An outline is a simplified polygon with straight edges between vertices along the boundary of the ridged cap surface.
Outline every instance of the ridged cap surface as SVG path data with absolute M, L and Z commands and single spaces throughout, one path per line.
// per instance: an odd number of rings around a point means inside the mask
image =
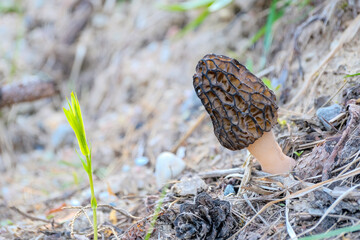
M 213 124 L 215 134 L 221 144 L 225 147 L 232 150 L 239 150 L 248 146 L 253 143 L 266 132 L 270 131 L 273 125 L 277 124 L 277 111 L 276 98 L 273 92 L 258 78 L 250 72 L 236 60 L 222 55 L 208 54 L 199 61 L 196 67 L 196 72 L 193 78 L 193 83 L 196 93 L 210 116 Z

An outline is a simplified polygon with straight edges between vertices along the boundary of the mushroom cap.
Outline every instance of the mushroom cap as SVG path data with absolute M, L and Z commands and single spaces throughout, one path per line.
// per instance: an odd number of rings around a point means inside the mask
M 244 66 L 234 59 L 225 56 L 213 54 L 208 54 L 199 61 L 196 67 L 196 73 L 193 77 L 193 83 L 196 93 L 210 116 L 213 124 L 215 134 L 221 144 L 225 147 L 231 150 L 239 150 L 248 146 L 253 143 L 266 132 L 270 131 L 273 125 L 277 124 L 277 113 L 276 96 L 262 81 L 254 75 Z

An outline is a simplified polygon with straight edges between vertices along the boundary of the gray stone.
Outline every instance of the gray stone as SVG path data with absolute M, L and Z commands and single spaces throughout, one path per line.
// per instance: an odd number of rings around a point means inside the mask
M 326 107 L 319 108 L 316 112 L 316 115 L 321 122 L 327 130 L 331 130 L 331 126 L 326 122 L 329 121 L 338 115 L 342 112 L 342 108 L 340 105 L 336 104 Z
M 181 178 L 180 182 L 176 183 L 172 188 L 172 191 L 176 194 L 180 196 L 195 195 L 200 192 L 205 191 L 208 187 L 206 183 L 199 177 L 197 176 L 195 176 L 190 178 L 186 177 Z
M 139 157 L 137 157 L 134 161 L 137 166 L 144 166 L 148 164 L 149 163 L 149 159 L 147 157 L 143 156 Z
M 231 194 L 235 194 L 235 190 L 233 186 L 234 185 L 228 184 L 225 189 L 224 192 L 224 196 L 227 196 Z

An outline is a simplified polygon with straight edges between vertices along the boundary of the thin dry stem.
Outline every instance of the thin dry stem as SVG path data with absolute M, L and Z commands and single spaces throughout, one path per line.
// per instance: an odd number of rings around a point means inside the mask
M 200 114 L 195 121 L 190 127 L 186 133 L 180 138 L 171 151 L 171 152 L 176 153 L 176 152 L 180 146 L 184 143 L 198 127 L 203 121 L 207 116 L 206 112 L 204 112 Z
M 300 190 L 287 196 L 280 199 L 275 200 L 268 203 L 256 214 L 238 231 L 230 238 L 228 239 L 235 239 L 235 235 L 236 236 L 242 232 L 250 223 L 252 223 L 257 216 L 273 205 L 279 202 L 285 201 L 286 199 L 290 199 L 300 197 L 305 195 L 327 184 L 331 183 L 354 176 L 358 174 L 360 174 L 360 169 L 356 169 L 347 173 L 342 176 L 338 176 L 335 178 L 324 181 L 310 186 Z
M 295 239 L 293 240 L 297 239 L 296 234 L 289 221 L 289 211 L 290 199 L 286 199 L 285 202 L 286 206 L 285 204 L 285 216 L 286 228 L 289 235 L 292 240 Z M 286 191 L 286 196 L 289 196 L 290 194 L 290 192 L 288 191 Z
M 28 214 L 22 211 L 16 207 L 14 206 L 10 207 L 8 207 L 12 210 L 27 218 L 29 218 L 31 220 L 35 221 L 39 221 L 47 223 L 53 223 L 53 221 L 48 220 L 35 217 Z
M 137 217 L 132 215 L 125 210 L 123 209 L 114 207 L 110 205 L 104 204 L 100 204 L 96 207 L 101 208 L 108 208 L 114 210 L 127 217 L 134 219 L 140 219 L 140 217 Z M 64 209 L 89 209 L 92 207 L 89 205 L 84 207 L 74 206 L 68 206 L 62 208 Z
M 360 184 L 358 184 L 350 188 L 335 200 L 329 208 L 327 208 L 327 209 L 320 219 L 314 226 L 307 230 L 297 235 L 297 237 L 303 236 L 304 235 L 314 230 L 328 215 L 347 195 L 357 188 L 360 187 Z

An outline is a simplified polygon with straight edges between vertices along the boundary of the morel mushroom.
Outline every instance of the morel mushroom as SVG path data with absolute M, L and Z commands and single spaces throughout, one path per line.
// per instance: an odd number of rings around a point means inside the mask
M 236 226 L 236 222 L 231 213 L 231 206 L 229 202 L 224 200 L 212 199 L 206 192 L 198 194 L 193 204 L 184 203 L 180 207 L 180 213 L 174 221 L 175 229 L 177 238 L 182 239 L 217 240 L 226 239 L 231 236 L 232 233 Z
M 210 116 L 213 124 L 215 134 L 220 143 L 225 147 L 231 150 L 239 150 L 246 147 L 249 151 L 259 162 L 263 171 L 274 174 L 288 173 L 295 166 L 295 160 L 289 157 L 284 154 L 276 141 L 273 133 L 271 129 L 277 122 L 277 111 L 276 98 L 273 92 L 258 78 L 250 72 L 236 60 L 222 55 L 209 54 L 199 61 L 196 67 L 196 73 L 193 77 L 193 83 L 196 93 Z

